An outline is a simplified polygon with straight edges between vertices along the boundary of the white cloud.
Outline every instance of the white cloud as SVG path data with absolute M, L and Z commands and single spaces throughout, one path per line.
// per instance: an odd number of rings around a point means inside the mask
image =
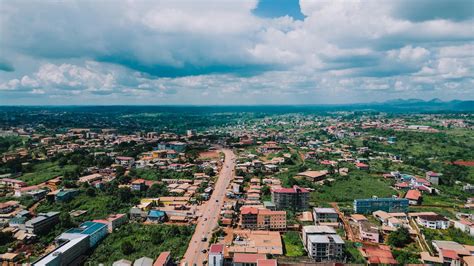
M 454 20 L 451 13 L 443 16 L 428 7 L 417 12 L 435 12 L 436 16 L 412 13 L 402 15 L 400 5 L 409 5 L 404 1 L 328 1 L 300 0 L 301 11 L 307 17 L 301 22 L 290 17 L 268 18 L 257 17 L 251 12 L 257 5 L 257 0 L 239 1 L 152 1 L 140 0 L 117 3 L 88 1 L 72 2 L 44 2 L 30 0 L 5 2 L 0 7 L 0 29 L 3 39 L 0 46 L 12 58 L 5 58 L 15 66 L 15 72 L 0 72 L 0 90 L 4 93 L 32 93 L 47 97 L 74 95 L 78 97 L 109 97 L 114 100 L 129 97 L 147 97 L 160 101 L 192 102 L 200 100 L 210 104 L 223 95 L 232 95 L 237 103 L 252 101 L 330 102 L 361 101 L 390 97 L 395 93 L 408 93 L 424 90 L 423 97 L 450 97 L 441 88 L 467 93 L 467 97 L 474 97 L 472 86 L 473 70 L 474 30 L 472 17 L 467 15 Z

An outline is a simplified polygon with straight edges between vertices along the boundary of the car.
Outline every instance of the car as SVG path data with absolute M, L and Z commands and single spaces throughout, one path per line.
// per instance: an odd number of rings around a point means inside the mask
M 203 242 L 207 241 L 207 239 L 204 235 L 201 239 L 202 243 Z
M 219 202 L 219 200 L 216 200 L 216 202 Z
M 208 219 L 209 218 L 205 218 L 204 221 L 207 221 Z
M 207 251 L 207 249 L 202 249 L 201 251 L 202 253 L 206 253 Z

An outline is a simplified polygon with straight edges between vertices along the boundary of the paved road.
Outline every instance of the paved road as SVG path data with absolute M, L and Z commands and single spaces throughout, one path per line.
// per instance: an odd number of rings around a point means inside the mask
M 198 266 L 203 265 L 203 261 L 207 260 L 207 253 L 202 252 L 203 249 L 208 249 L 209 245 L 209 241 L 212 235 L 212 231 L 218 224 L 219 214 L 224 202 L 224 199 L 227 187 L 235 174 L 234 170 L 235 166 L 235 156 L 232 150 L 226 149 L 221 150 L 225 155 L 225 159 L 217 181 L 214 188 L 214 191 L 210 199 L 202 207 L 202 216 L 198 219 L 198 223 L 187 250 L 181 262 L 181 265 L 194 266 L 194 265 Z M 203 236 L 207 238 L 207 241 L 202 241 Z

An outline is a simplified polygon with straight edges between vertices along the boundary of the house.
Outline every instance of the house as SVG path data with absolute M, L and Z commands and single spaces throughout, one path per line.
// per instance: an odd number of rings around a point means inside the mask
M 367 246 L 362 246 L 359 250 L 364 258 L 366 259 L 369 265 L 394 265 L 398 264 L 398 263 L 393 256 L 393 255 L 389 247 L 385 245 L 371 246 L 365 245 Z
M 441 257 L 443 261 L 443 264 L 448 265 L 461 265 L 462 259 L 465 257 L 472 255 L 470 250 L 465 246 L 453 241 L 432 240 L 432 245 L 438 254 L 440 259 Z
M 461 219 L 459 220 L 455 220 L 453 223 L 454 227 L 459 229 L 464 232 L 472 236 L 474 236 L 474 222 L 471 221 L 466 219 Z
M 4 178 L 0 179 L 0 185 L 4 185 L 3 186 L 15 189 L 18 189 L 22 187 L 26 187 L 27 185 L 27 183 L 23 181 L 15 179 L 7 178 Z
M 428 228 L 435 229 L 447 229 L 449 226 L 449 220 L 443 216 L 438 214 L 434 215 L 418 215 L 416 219 L 416 220 L 418 224 Z
M 426 179 L 433 184 L 438 185 L 439 185 L 440 177 L 441 179 L 442 175 L 441 173 L 437 173 L 432 171 L 428 171 L 427 173 L 426 171 Z
M 7 214 L 13 212 L 18 206 L 19 208 L 19 202 L 17 201 L 8 201 L 6 202 L 0 202 L 0 214 Z
M 131 184 L 131 189 L 135 191 L 142 191 L 146 190 L 146 181 L 143 179 L 135 179 Z
M 374 243 L 379 243 L 380 236 L 379 235 L 379 231 L 377 227 L 373 226 L 370 222 L 366 221 L 363 221 L 359 223 L 359 230 L 360 238 L 364 241 L 366 241 Z
M 271 193 L 272 197 L 272 201 L 275 205 L 276 209 L 293 209 L 298 211 L 302 211 L 308 209 L 309 195 L 309 191 L 303 188 L 301 188 L 295 185 L 291 188 L 282 188 L 272 189 Z
M 55 201 L 60 202 L 66 202 L 70 200 L 74 197 L 79 194 L 79 191 L 74 189 L 68 189 L 66 190 L 59 190 L 55 195 Z
M 334 208 L 313 208 L 313 214 L 314 220 L 316 224 L 321 223 L 336 223 L 340 220 L 338 214 Z
M 133 266 L 153 266 L 153 259 L 152 259 L 148 257 L 142 257 L 138 259 L 133 263 Z
M 166 213 L 162 211 L 156 210 L 150 210 L 147 217 L 148 219 L 148 221 L 155 222 L 161 222 L 165 221 L 166 217 Z
M 155 261 L 153 265 L 154 266 L 167 266 L 171 265 L 171 252 L 167 251 L 164 251 L 163 253 L 162 251 Z
M 121 165 L 125 167 L 130 167 L 134 165 L 135 161 L 135 159 L 133 157 L 119 156 L 115 158 L 115 163 Z
M 366 164 L 361 162 L 356 162 L 358 163 L 355 163 L 356 168 L 360 170 L 367 170 L 369 169 L 369 165 Z
M 303 177 L 308 180 L 314 182 L 322 180 L 328 175 L 328 171 L 327 170 L 324 170 L 320 171 L 308 171 L 302 172 L 297 174 L 297 177 Z
M 91 184 L 95 181 L 97 181 L 102 180 L 103 176 L 101 174 L 97 173 L 93 174 L 80 177 L 78 181 L 78 183 L 86 183 Z
M 355 199 L 353 204 L 355 213 L 364 214 L 369 214 L 379 210 L 382 210 L 388 212 L 408 212 L 409 203 L 408 199 L 392 198 L 370 198 L 368 199 Z
M 408 199 L 410 205 L 417 205 L 421 204 L 422 196 L 421 192 L 419 190 L 411 189 L 405 195 L 405 199 Z
M 223 266 L 224 264 L 224 245 L 222 244 L 212 244 L 210 247 L 208 257 L 208 265 L 211 266 Z

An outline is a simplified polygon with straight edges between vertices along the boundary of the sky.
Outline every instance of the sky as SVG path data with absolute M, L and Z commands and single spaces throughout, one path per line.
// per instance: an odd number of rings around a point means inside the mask
M 474 1 L 468 0 L 298 0 L 104 0 L 57 1 L 53 0 L 0 0 L 0 105 L 247 105 L 270 104 L 343 104 L 415 98 L 427 100 L 437 98 L 447 101 L 455 99 L 474 100 Z

